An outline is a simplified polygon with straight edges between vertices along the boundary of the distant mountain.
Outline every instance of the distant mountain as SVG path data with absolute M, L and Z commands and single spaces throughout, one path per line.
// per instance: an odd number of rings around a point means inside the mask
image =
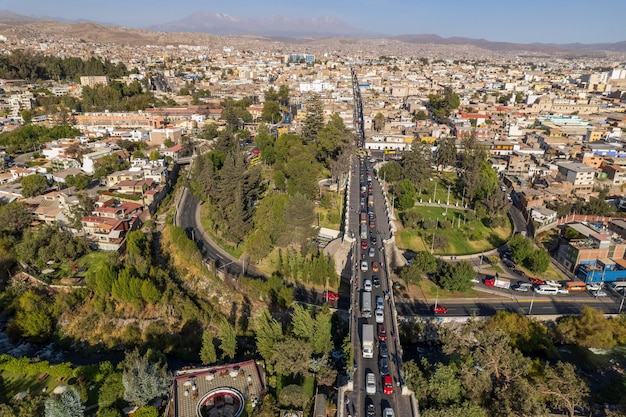
M 281 16 L 259 17 L 251 18 L 231 16 L 227 14 L 199 11 L 179 20 L 151 26 L 147 29 L 170 32 L 201 32 L 219 35 L 258 35 L 288 37 L 321 36 L 341 36 L 364 37 L 372 34 L 353 27 L 338 18 L 330 17 L 308 18 L 292 18 Z
M 496 42 L 483 39 L 477 39 L 462 37 L 454 37 L 444 38 L 435 34 L 407 34 L 405 35 L 392 36 L 391 38 L 403 42 L 419 44 L 465 45 L 471 45 L 482 49 L 500 52 L 507 51 L 531 51 L 540 52 L 563 51 L 571 50 L 576 51 L 603 51 L 626 52 L 626 41 L 611 43 L 585 44 L 578 43 L 564 44 L 542 43 L 532 43 L 528 44 L 507 42 Z
M 10 22 L 23 21 L 30 22 L 35 21 L 40 19 L 31 16 L 27 16 L 11 12 L 11 11 L 4 10 L 0 10 L 0 22 Z

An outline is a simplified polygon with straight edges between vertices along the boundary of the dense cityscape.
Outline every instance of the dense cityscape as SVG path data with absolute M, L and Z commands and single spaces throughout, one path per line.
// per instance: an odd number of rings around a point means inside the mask
M 0 416 L 199 417 L 551 416 L 626 416 L 626 216 L 626 147 L 626 52 L 547 45 L 500 44 L 467 40 L 444 43 L 408 37 L 385 38 L 240 36 L 161 32 L 110 26 L 1 17 L 0 26 Z

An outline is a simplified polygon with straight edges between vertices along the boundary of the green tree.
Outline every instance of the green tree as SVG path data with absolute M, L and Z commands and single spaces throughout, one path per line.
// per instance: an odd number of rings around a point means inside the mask
M 373 123 L 373 128 L 376 132 L 380 132 L 384 127 L 385 123 L 385 118 L 383 114 L 379 112 L 378 112 L 374 117 L 372 121 Z
M 435 367 L 434 371 L 428 381 L 428 392 L 430 397 L 438 404 L 443 406 L 447 406 L 459 403 L 462 398 L 462 385 L 457 373 L 456 366 L 453 364 L 447 366 L 440 363 L 437 363 Z
M 404 153 L 402 161 L 402 172 L 403 178 L 410 180 L 415 187 L 422 186 L 432 175 L 432 155 L 430 149 L 426 144 L 419 142 L 414 142 L 411 147 L 410 151 Z
M 41 194 L 49 188 L 49 182 L 44 176 L 33 174 L 25 177 L 21 178 L 20 183 L 22 187 L 22 192 L 25 198 L 36 196 Z
M 303 409 L 308 401 L 309 398 L 302 386 L 293 384 L 292 385 L 288 385 L 281 390 L 279 394 L 279 401 L 282 406 L 290 408 Z
M 428 391 L 428 381 L 421 369 L 413 359 L 402 363 L 402 373 L 409 389 L 415 393 L 417 399 L 421 401 L 426 398 Z
M 307 342 L 303 340 L 292 338 L 287 338 L 275 344 L 274 349 L 270 358 L 270 362 L 278 374 L 285 375 L 306 375 L 309 368 L 309 363 L 312 352 L 311 345 Z
M 534 249 L 532 240 L 527 238 L 521 234 L 515 234 L 508 243 L 508 245 L 511 250 L 513 258 L 516 263 L 522 263 L 532 255 Z
M 100 387 L 98 393 L 98 402 L 101 407 L 109 407 L 111 406 L 123 398 L 124 388 L 122 380 L 122 373 L 118 372 L 114 372 L 106 377 L 106 378 Z
M 136 411 L 134 412 L 133 417 L 158 417 L 159 415 L 158 409 L 152 406 L 143 406 Z
M 456 139 L 453 137 L 447 137 L 449 138 L 440 139 L 437 144 L 436 158 L 437 168 L 445 169 L 449 166 L 454 166 L 457 160 L 457 156 Z
M 84 190 L 89 185 L 91 181 L 91 177 L 83 174 L 79 174 L 77 175 L 68 175 L 65 182 L 67 186 L 76 188 L 78 190 Z
M 556 408 L 565 409 L 570 417 L 575 417 L 575 407 L 586 405 L 589 392 L 589 388 L 586 381 L 577 375 L 572 364 L 559 361 L 554 367 L 548 365 L 545 369 L 545 382 L 541 385 L 543 394 L 548 397 L 548 401 Z
M 440 259 L 437 273 L 435 275 L 437 283 L 443 288 L 452 291 L 458 291 L 462 292 L 467 291 L 473 286 L 471 280 L 475 278 L 476 274 L 471 264 L 466 261 L 462 261 L 455 265 L 452 265 Z
M 69 207 L 69 219 L 73 227 L 77 229 L 82 229 L 82 219 L 86 216 L 92 214 L 95 209 L 95 204 L 93 200 L 89 194 L 85 192 L 80 192 L 76 194 L 77 203 Z
M 303 121 L 302 128 L 302 136 L 305 140 L 312 141 L 317 139 L 317 135 L 324 125 L 324 113 L 323 115 L 324 107 L 319 95 L 311 95 L 306 101 L 306 115 Z
M 281 324 L 271 316 L 271 314 L 267 309 L 263 309 L 255 322 L 256 338 L 256 343 L 257 349 L 261 356 L 268 362 L 274 350 L 274 345 L 283 340 L 284 337 Z
M 558 321 L 556 329 L 559 340 L 565 343 L 575 343 L 588 348 L 610 349 L 616 345 L 618 338 L 615 332 L 614 323 L 618 323 L 605 318 L 603 312 L 584 305 L 579 316 L 569 316 L 563 317 Z
M 105 408 L 99 407 L 96 417 L 122 417 L 120 411 L 115 408 Z
M 426 251 L 419 251 L 413 259 L 411 266 L 415 265 L 419 270 L 427 274 L 433 274 L 437 269 L 437 260 L 435 256 L 431 253 Z
M 237 337 L 236 332 L 234 328 L 228 321 L 224 319 L 220 325 L 220 348 L 222 352 L 222 359 L 228 360 L 229 359 L 231 360 L 235 358 L 237 345 Z
M 542 248 L 533 252 L 529 259 L 530 261 L 529 269 L 533 272 L 538 274 L 542 273 L 546 271 L 550 265 L 551 258 L 547 250 Z
M 280 107 L 277 101 L 270 100 L 269 101 L 265 101 L 263 107 L 262 112 L 262 116 L 263 121 L 270 123 L 276 123 L 280 121 L 282 117 L 281 118 Z
M 285 206 L 284 210 L 285 230 L 288 234 L 291 243 L 303 246 L 306 240 L 314 235 L 315 231 L 312 227 L 315 217 L 313 203 L 302 194 L 296 194 L 289 199 Z
M 428 117 L 426 113 L 422 110 L 417 111 L 414 116 L 414 121 L 423 121 L 428 119 Z
M 279 86 L 278 96 L 278 100 L 281 105 L 286 106 L 289 104 L 289 95 L 290 93 L 288 85 L 284 84 L 283 84 Z
M 155 398 L 160 397 L 166 394 L 170 388 L 171 378 L 167 370 L 167 365 L 163 362 L 161 358 L 157 358 L 154 352 L 148 351 L 145 355 L 141 356 L 136 348 L 134 351 L 127 353 L 125 358 L 121 365 L 123 369 L 122 380 L 124 388 L 124 399 L 132 404 L 139 406 L 143 406 Z
M 83 417 L 85 408 L 82 403 L 80 396 L 76 390 L 72 387 L 71 387 L 61 394 L 53 394 L 44 402 L 45 414 L 46 417 Z
M 215 348 L 214 341 L 212 334 L 209 330 L 204 330 L 202 337 L 202 347 L 200 351 L 200 358 L 203 364 L 208 365 L 214 364 L 217 360 L 217 356 Z
M 30 226 L 33 220 L 32 214 L 29 211 L 27 205 L 19 202 L 13 202 L 8 204 L 0 204 L 0 232 L 9 233 L 18 233 Z
M 388 161 L 380 168 L 379 173 L 379 178 L 381 178 L 385 181 L 391 182 L 391 183 L 399 181 L 402 177 L 402 166 L 398 162 L 394 161 Z

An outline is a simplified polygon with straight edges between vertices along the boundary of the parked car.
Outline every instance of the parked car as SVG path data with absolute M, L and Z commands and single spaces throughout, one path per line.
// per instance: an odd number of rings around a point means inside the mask
M 385 341 L 381 341 L 379 344 L 379 354 L 381 358 L 387 358 L 388 356 L 388 349 L 387 345 Z
M 532 278 L 533 277 L 529 278 L 529 280 L 532 284 L 537 285 L 544 285 L 545 283 L 545 281 L 537 278 Z
M 366 378 L 366 392 L 368 395 L 372 395 L 376 394 L 376 381 L 374 373 L 369 372 L 371 373 L 367 373 Z
M 379 288 L 380 286 L 380 279 L 378 275 L 377 274 L 373 274 L 372 277 L 372 282 L 374 286 L 374 287 Z
M 338 294 L 334 292 L 329 290 L 325 290 L 323 294 L 324 299 L 328 300 L 329 301 L 337 301 L 339 300 L 339 296 Z
M 387 340 L 386 331 L 384 324 L 378 324 L 377 328 L 377 332 L 379 341 L 385 341 Z
M 516 291 L 524 292 L 528 292 L 529 288 L 530 287 L 524 286 L 522 286 L 518 284 L 514 285 L 510 288 Z
M 588 290 L 593 291 L 597 291 L 602 289 L 603 287 L 601 283 L 588 283 L 586 287 L 587 287 Z
M 448 309 L 445 307 L 441 305 L 432 305 L 431 308 L 432 312 L 436 314 L 444 314 L 448 312 Z
M 558 293 L 561 294 L 569 294 L 569 290 L 566 288 L 562 288 L 562 287 L 558 289 Z
M 383 377 L 383 393 L 389 395 L 393 394 L 393 383 L 391 375 L 386 375 L 384 376 Z
M 516 266 L 514 262 L 512 260 L 508 259 L 505 258 L 503 261 L 504 265 L 510 268 L 514 268 Z
M 594 290 L 596 291 L 591 291 L 591 294 L 595 297 L 606 297 L 607 295 L 607 293 L 605 291 L 601 290 Z
M 395 415 L 393 409 L 388 407 L 389 408 L 385 408 L 383 412 L 383 417 L 395 417 Z
M 376 309 L 375 312 L 375 319 L 376 323 L 384 323 L 384 311 L 381 309 Z
M 381 375 L 388 375 L 389 373 L 389 363 L 387 358 L 381 358 L 379 361 L 379 371 Z

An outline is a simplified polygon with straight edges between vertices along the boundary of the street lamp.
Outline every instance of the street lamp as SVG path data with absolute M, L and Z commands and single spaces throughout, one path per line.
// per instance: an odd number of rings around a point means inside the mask
M 529 307 L 528 316 L 531 316 L 533 306 L 534 302 L 535 295 L 535 291 L 533 289 L 533 293 L 530 305 Z

